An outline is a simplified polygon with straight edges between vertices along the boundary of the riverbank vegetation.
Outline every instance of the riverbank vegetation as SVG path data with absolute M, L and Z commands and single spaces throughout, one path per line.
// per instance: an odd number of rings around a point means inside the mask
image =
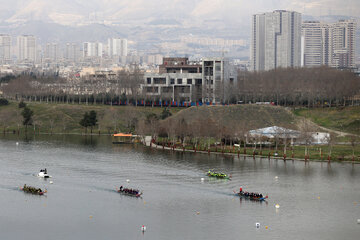
M 27 126 L 29 134 L 37 134 L 41 133 L 84 134 L 87 127 L 91 127 L 94 134 L 111 134 L 117 132 L 129 132 L 144 136 L 151 135 L 155 144 L 165 147 L 187 149 L 197 151 L 243 154 L 286 157 L 305 159 L 357 160 L 360 155 L 359 139 L 356 135 L 340 136 L 331 133 L 328 145 L 312 145 L 308 138 L 310 132 L 323 131 L 316 125 L 304 120 L 306 117 L 315 118 L 316 114 L 323 115 L 315 109 L 308 110 L 304 109 L 295 110 L 295 114 L 283 107 L 267 105 L 247 105 L 211 106 L 185 108 L 174 108 L 122 106 L 63 104 L 50 104 L 33 102 L 21 103 L 10 101 L 10 105 L 0 106 L 0 126 L 4 133 L 11 133 L 22 134 Z M 296 130 L 301 132 L 302 145 L 294 146 L 290 144 L 290 138 L 281 139 L 277 138 L 271 140 L 260 138 L 247 139 L 246 134 L 250 130 L 274 126 Z M 331 123 L 334 118 L 341 116 L 342 119 L 357 119 L 359 114 L 358 107 L 344 108 L 341 113 L 329 107 L 328 112 L 333 114 L 324 114 L 324 120 L 317 123 Z M 33 112 L 31 124 L 23 126 L 24 120 L 22 113 L 27 107 Z M 90 122 L 90 113 L 94 116 Z M 331 124 L 325 127 L 333 128 Z
M 0 128 L 2 132 L 21 134 L 25 132 L 25 126 L 27 126 L 29 134 L 37 133 L 43 133 L 50 134 L 54 133 L 71 134 L 84 134 L 87 127 L 93 127 L 93 133 L 99 134 L 111 134 L 117 132 L 134 132 L 138 121 L 145 119 L 149 116 L 154 115 L 160 118 L 164 108 L 124 106 L 118 106 L 74 104 L 56 104 L 32 102 L 26 102 L 26 106 L 33 112 L 31 125 L 23 125 L 24 120 L 22 113 L 24 108 L 19 108 L 19 102 L 12 101 L 9 105 L 4 106 L 0 106 Z M 89 122 L 85 121 L 83 127 L 80 123 L 84 118 L 85 113 L 93 111 L 96 113 L 96 124 L 94 125 L 94 121 Z M 168 110 L 170 114 L 175 114 L 182 109 L 173 107 Z

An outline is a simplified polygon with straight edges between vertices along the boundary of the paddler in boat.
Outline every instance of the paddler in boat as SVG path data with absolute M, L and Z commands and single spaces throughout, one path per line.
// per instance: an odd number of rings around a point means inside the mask
M 239 192 L 242 193 L 243 191 L 242 192 L 242 187 L 240 187 Z
M 120 186 L 119 190 L 122 191 L 123 187 L 124 186 Z

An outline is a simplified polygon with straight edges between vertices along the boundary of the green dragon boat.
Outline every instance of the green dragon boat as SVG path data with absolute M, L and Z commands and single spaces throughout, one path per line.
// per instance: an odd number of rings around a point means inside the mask
M 231 175 L 228 175 L 224 173 L 221 173 L 215 172 L 211 170 L 210 169 L 207 173 L 207 176 L 212 177 L 214 177 L 224 179 L 231 179 Z
M 47 192 L 46 190 L 44 191 L 40 188 L 36 188 L 31 186 L 27 186 L 25 183 L 24 186 L 21 188 L 19 188 L 23 191 L 27 193 L 29 193 L 37 195 L 45 195 L 43 194 Z

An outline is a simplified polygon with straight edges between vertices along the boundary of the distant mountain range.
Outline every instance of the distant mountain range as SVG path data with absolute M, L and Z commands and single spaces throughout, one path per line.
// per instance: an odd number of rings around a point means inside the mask
M 105 41 L 110 37 L 124 37 L 137 44 L 137 48 L 147 48 L 162 42 L 174 42 L 179 41 L 181 37 L 187 35 L 213 38 L 236 39 L 242 39 L 249 40 L 251 31 L 251 15 L 265 10 L 269 5 L 258 8 L 249 3 L 242 1 L 235 5 L 233 0 L 171 0 L 167 2 L 162 0 L 153 0 L 149 1 L 141 0 L 56 0 L 14 0 L 12 5 L 6 0 L 0 0 L 1 9 L 0 14 L 0 33 L 7 33 L 15 36 L 23 34 L 32 34 L 37 36 L 40 44 L 48 42 L 63 42 Z M 303 20 L 321 20 L 331 22 L 350 17 L 334 15 L 319 17 L 304 15 Z

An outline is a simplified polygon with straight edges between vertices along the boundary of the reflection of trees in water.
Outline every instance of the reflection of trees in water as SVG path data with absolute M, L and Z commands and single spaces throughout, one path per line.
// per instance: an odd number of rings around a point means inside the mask
M 327 168 L 326 174 L 327 172 L 327 176 L 334 177 L 336 175 L 336 171 L 334 171 L 331 165 L 331 163 L 327 163 L 327 167 L 326 170 Z
M 99 139 L 96 137 L 91 136 L 93 135 L 88 136 L 87 135 L 83 136 L 83 137 L 80 142 L 83 146 L 84 145 L 92 147 L 96 147 L 98 145 Z
M 358 167 L 360 166 L 356 164 L 352 164 L 350 171 L 350 176 L 353 177 L 358 175 L 358 171 L 356 171 L 356 167 Z

